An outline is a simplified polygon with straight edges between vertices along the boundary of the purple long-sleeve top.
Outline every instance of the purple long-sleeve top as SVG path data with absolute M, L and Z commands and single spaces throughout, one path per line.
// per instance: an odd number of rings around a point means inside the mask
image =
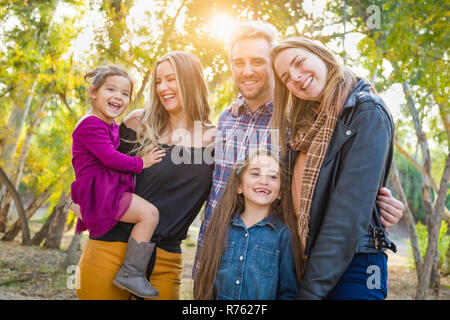
M 72 135 L 73 139 L 72 152 L 73 156 L 72 163 L 75 171 L 76 181 L 72 184 L 71 191 L 72 200 L 80 205 L 81 209 L 82 221 L 79 219 L 77 223 L 77 233 L 87 229 L 93 237 L 101 236 L 112 228 L 120 219 L 129 207 L 131 200 L 131 195 L 135 189 L 133 174 L 142 172 L 143 166 L 143 159 L 130 156 L 120 153 L 117 149 L 120 144 L 119 127 L 115 121 L 109 124 L 94 116 L 88 116 L 76 127 Z
M 87 116 L 76 128 L 72 134 L 73 138 L 72 152 L 73 156 L 72 163 L 75 170 L 76 178 L 96 173 L 107 168 L 123 172 L 140 173 L 143 167 L 143 159 L 136 157 L 132 157 L 119 152 L 117 149 L 120 145 L 119 128 L 116 122 L 109 124 L 94 116 Z

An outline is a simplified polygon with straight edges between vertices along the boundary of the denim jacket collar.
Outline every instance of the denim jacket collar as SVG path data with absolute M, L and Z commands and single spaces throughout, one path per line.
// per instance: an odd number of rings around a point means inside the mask
M 257 226 L 263 226 L 268 225 L 274 229 L 276 231 L 277 231 L 283 226 L 283 222 L 274 214 L 276 213 L 271 213 L 271 214 L 262 220 L 252 226 L 252 227 Z M 246 229 L 245 223 L 243 221 L 240 214 L 236 214 L 236 216 L 231 220 L 231 224 L 233 225 L 242 227 Z

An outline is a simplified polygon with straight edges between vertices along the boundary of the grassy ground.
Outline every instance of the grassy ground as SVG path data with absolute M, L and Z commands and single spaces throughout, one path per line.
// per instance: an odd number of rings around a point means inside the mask
M 61 267 L 65 257 L 65 250 L 69 244 L 74 231 L 64 234 L 61 250 L 46 249 L 34 246 L 28 247 L 19 245 L 20 237 L 14 242 L 0 242 L 0 299 L 8 300 L 12 299 L 37 300 L 43 299 L 56 300 L 66 300 L 77 299 L 74 289 L 69 289 L 73 275 L 72 271 Z M 388 299 L 394 300 L 401 299 L 413 299 L 417 283 L 416 272 L 408 268 L 408 248 L 401 240 L 397 240 L 399 251 L 395 254 L 389 253 L 388 266 L 389 270 L 388 289 Z M 183 276 L 181 294 L 181 299 L 192 299 L 192 293 L 193 283 L 191 279 L 191 271 L 195 253 L 198 228 L 194 227 L 190 230 L 188 238 L 182 243 L 183 257 Z M 450 300 L 450 276 L 441 276 L 441 293 L 439 299 Z M 32 233 L 40 227 L 40 223 L 34 222 L 30 224 Z M 82 247 L 87 239 L 87 235 L 83 236 Z M 427 299 L 435 299 L 430 293 Z M 78 259 L 81 255 L 81 250 L 77 254 Z

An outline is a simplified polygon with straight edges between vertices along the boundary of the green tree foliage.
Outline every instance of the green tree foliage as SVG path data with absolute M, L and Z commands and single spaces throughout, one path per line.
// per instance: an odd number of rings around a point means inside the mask
M 377 89 L 385 90 L 394 83 L 401 83 L 406 99 L 405 110 L 412 121 L 415 137 L 410 141 L 405 140 L 403 135 L 397 137 L 399 145 L 418 144 L 420 156 L 408 158 L 418 165 L 421 172 L 421 190 L 428 233 L 427 237 L 428 241 L 426 252 L 423 261 L 417 261 L 418 257 L 414 255 L 418 266 L 418 286 L 415 299 L 423 299 L 431 279 L 432 284 L 438 291 L 439 267 L 436 257 L 439 251 L 438 245 L 439 229 L 443 215 L 448 211 L 445 207 L 445 201 L 449 192 L 450 162 L 450 111 L 448 107 L 448 49 L 450 40 L 447 24 L 449 4 L 438 1 L 417 2 L 412 0 L 398 1 L 389 0 L 373 1 L 352 0 L 344 1 L 352 7 L 351 20 L 365 35 L 359 47 L 363 55 L 363 64 L 374 74 L 376 70 L 390 66 L 392 72 L 382 72 L 377 83 Z M 433 164 L 439 159 L 433 159 L 432 144 L 438 145 L 445 155 L 439 165 L 443 169 L 439 175 L 439 185 L 432 181 Z M 374 14 L 378 23 L 371 23 Z M 415 237 L 412 231 L 411 238 Z
M 423 221 L 425 217 L 422 198 L 421 185 L 421 174 L 409 161 L 404 158 L 401 154 L 395 153 L 394 155 L 397 166 L 404 191 L 408 198 L 408 203 L 409 207 L 413 213 L 416 221 L 422 220 Z
M 450 236 L 448 233 L 448 225 L 444 220 L 442 222 L 439 234 L 438 247 L 439 248 L 438 253 L 439 259 L 439 263 L 441 267 L 445 261 L 445 256 L 449 248 L 450 242 Z M 424 259 L 427 246 L 428 246 L 428 232 L 426 226 L 419 222 L 416 226 L 418 236 L 420 251 L 423 260 Z M 415 265 L 414 260 L 411 253 L 409 259 L 409 264 L 411 269 L 415 269 Z M 410 240 L 408 242 L 409 246 L 411 246 Z
M 379 90 L 384 91 L 395 83 L 401 83 L 406 79 L 413 88 L 413 98 L 420 107 L 419 111 L 427 116 L 430 130 L 429 138 L 434 137 L 440 144 L 444 143 L 448 144 L 448 127 L 443 125 L 449 121 L 444 119 L 449 116 L 448 99 L 449 70 L 447 51 L 450 44 L 450 37 L 447 20 L 450 4 L 440 1 L 427 1 L 426 3 L 410 0 L 402 1 L 385 0 L 381 1 L 345 1 L 352 7 L 352 22 L 356 24 L 361 31 L 367 35 L 359 44 L 362 56 L 361 62 L 372 74 L 378 67 L 382 72 L 386 67 L 385 61 L 389 62 L 393 68 L 393 72 L 384 73 L 379 71 L 376 84 Z M 367 23 L 371 13 L 366 10 L 373 4 L 380 9 L 380 28 L 370 28 Z
M 78 117 L 70 107 L 70 101 L 74 98 L 72 93 L 74 88 L 79 86 L 79 78 L 69 51 L 71 43 L 78 33 L 74 23 L 79 16 L 68 17 L 63 15 L 55 16 L 58 5 L 79 5 L 80 1 L 11 1 L 2 5 L 2 26 L 0 33 L 2 44 L 0 51 L 0 88 L 6 89 L 0 96 L 0 102 L 4 103 L 10 119 L 13 114 L 20 114 L 16 118 L 16 124 L 8 130 L 0 130 L 5 137 L 1 143 L 3 156 L 0 161 L 11 164 L 8 176 L 14 176 L 18 162 L 22 160 L 17 158 L 22 142 L 24 130 L 33 130 L 34 140 L 26 157 L 25 170 L 20 190 L 37 194 L 51 184 L 57 173 L 64 170 L 70 166 L 70 151 L 66 152 L 70 143 L 70 131 Z M 58 189 L 68 189 L 71 177 L 59 176 L 61 183 Z M 28 127 L 32 118 L 41 118 L 38 128 Z M 59 132 L 47 132 L 45 122 L 59 128 Z M 61 110 L 65 110 L 66 116 L 58 119 L 53 115 Z M 4 153 L 8 148 L 13 153 Z M 44 102 L 44 108 L 37 108 Z M 53 145 L 48 144 L 56 138 Z
M 62 190 L 68 190 L 73 177 L 70 161 L 71 132 L 76 122 L 89 107 L 87 96 L 88 85 L 83 79 L 84 73 L 100 64 L 113 63 L 121 65 L 130 70 L 135 80 L 133 104 L 127 111 L 144 106 L 148 95 L 150 77 L 155 61 L 171 50 L 185 50 L 195 53 L 203 64 L 211 93 L 212 120 L 216 121 L 219 114 L 237 95 L 228 64 L 228 49 L 224 40 L 211 34 L 210 26 L 218 14 L 226 14 L 236 22 L 252 19 L 267 21 L 275 25 L 281 38 L 292 35 L 303 35 L 329 43 L 342 44 L 344 31 L 364 34 L 359 46 L 361 58 L 352 61 L 340 45 L 337 53 L 345 57 L 348 64 L 362 64 L 371 74 L 378 69 L 377 88 L 381 92 L 408 78 L 419 112 L 434 147 L 448 144 L 448 127 L 444 119 L 448 119 L 448 58 L 446 52 L 449 42 L 446 20 L 447 4 L 436 1 L 424 3 L 409 0 L 398 2 L 393 0 L 373 1 L 328 1 L 322 11 L 323 15 L 315 15 L 306 2 L 278 0 L 246 1 L 240 0 L 4 0 L 0 3 L 0 102 L 4 110 L 0 114 L 0 154 L 12 143 L 15 147 L 14 152 L 0 162 L 12 161 L 17 168 L 26 130 L 30 128 L 40 102 L 45 100 L 40 121 L 32 130 L 33 138 L 26 159 L 20 191 L 36 196 L 55 181 L 53 196 L 50 200 L 53 206 Z M 407 182 L 408 202 L 420 220 L 424 214 L 417 174 L 407 161 L 396 155 L 402 180 Z M 405 109 L 404 117 L 397 122 L 397 137 L 412 155 L 415 150 L 415 140 L 412 124 Z M 442 172 L 446 151 L 433 147 L 431 151 L 433 162 L 432 175 L 438 182 Z M 374 4 L 381 8 L 381 29 L 369 29 L 366 23 L 370 16 L 366 8 Z M 74 44 L 82 32 L 93 33 L 93 40 L 82 54 Z M 22 126 L 16 130 L 8 125 L 11 115 L 21 110 L 27 110 Z

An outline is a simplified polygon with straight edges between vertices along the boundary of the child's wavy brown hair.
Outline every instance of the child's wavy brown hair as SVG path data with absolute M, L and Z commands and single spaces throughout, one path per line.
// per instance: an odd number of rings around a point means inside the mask
M 214 299 L 214 284 L 217 271 L 220 265 L 221 258 L 225 250 L 231 221 L 237 214 L 241 214 L 244 210 L 245 206 L 244 198 L 242 194 L 238 194 L 238 188 L 242 181 L 242 177 L 254 157 L 262 155 L 266 155 L 275 159 L 280 165 L 280 200 L 275 200 L 271 207 L 271 211 L 286 224 L 291 231 L 292 235 L 292 244 L 298 283 L 305 267 L 304 250 L 301 246 L 298 235 L 296 218 L 293 207 L 290 186 L 290 177 L 278 157 L 267 151 L 258 150 L 249 154 L 245 159 L 243 163 L 236 165 L 232 172 L 228 181 L 223 195 L 216 207 L 206 231 L 203 245 L 200 249 L 200 266 L 196 278 L 194 289 L 194 299 L 203 300 Z
M 107 65 L 105 66 L 100 66 L 91 71 L 86 72 L 84 79 L 87 82 L 92 86 L 94 90 L 98 90 L 102 86 L 106 80 L 107 76 L 121 76 L 129 80 L 131 85 L 130 100 L 131 103 L 134 82 L 127 70 L 121 67 L 114 65 Z M 88 79 L 93 79 L 89 82 Z

